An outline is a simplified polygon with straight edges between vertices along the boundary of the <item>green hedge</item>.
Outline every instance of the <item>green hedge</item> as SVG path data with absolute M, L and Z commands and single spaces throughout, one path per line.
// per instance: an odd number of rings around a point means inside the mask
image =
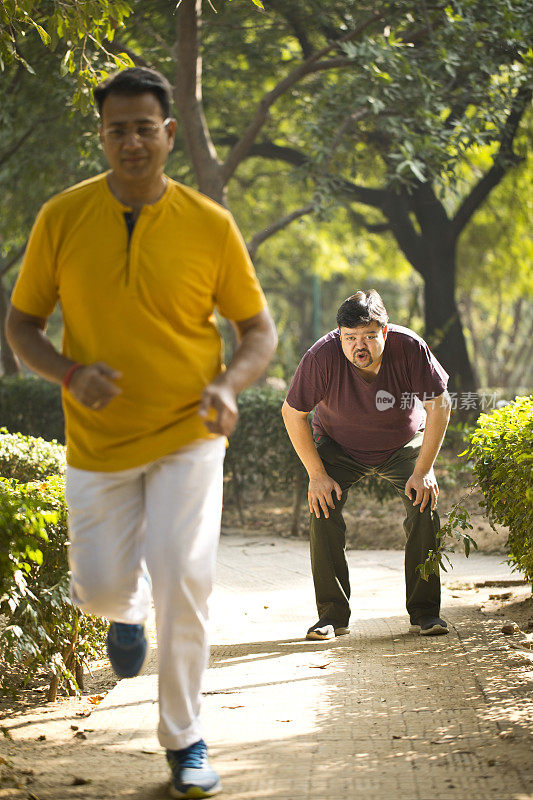
M 509 561 L 533 583 L 533 395 L 518 398 L 512 403 L 491 413 L 481 415 L 471 436 L 466 454 L 472 461 L 477 482 L 484 494 L 483 505 L 490 521 L 509 527 L 508 552 Z
M 0 476 L 7 478 L 12 478 L 24 483 L 35 480 L 39 480 L 51 475 L 63 473 L 65 466 L 65 447 L 56 441 L 46 441 L 45 439 L 25 436 L 21 433 L 9 433 L 6 428 L 0 428 Z
M 48 699 L 55 699 L 58 685 L 63 682 L 71 693 L 82 687 L 83 661 L 102 656 L 107 622 L 84 614 L 69 601 L 67 518 L 62 471 L 65 463 L 64 446 L 0 431 L 0 551 L 0 662 L 2 666 L 1 688 L 5 692 L 31 680 L 38 671 L 45 669 L 52 674 Z
M 2 377 L 0 381 L 0 426 L 4 427 L 13 432 L 18 432 L 31 436 L 41 437 L 47 440 L 56 440 L 64 444 L 64 419 L 61 401 L 61 391 L 60 387 L 42 379 L 33 377 Z
M 265 493 L 292 489 L 299 473 L 306 473 L 288 437 L 281 414 L 281 408 L 285 394 L 279 390 L 261 387 L 246 390 L 238 397 L 239 419 L 238 424 L 230 439 L 226 459 L 226 476 L 240 486 L 245 487 L 253 486 Z

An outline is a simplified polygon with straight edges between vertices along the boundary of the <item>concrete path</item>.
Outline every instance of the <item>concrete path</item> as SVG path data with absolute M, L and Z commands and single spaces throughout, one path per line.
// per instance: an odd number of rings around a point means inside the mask
M 479 589 L 475 595 L 462 589 L 468 581 L 506 580 L 512 575 L 500 556 L 455 557 L 455 569 L 444 577 L 443 614 L 452 628 L 449 636 L 425 638 L 410 633 L 404 606 L 403 553 L 387 551 L 351 551 L 349 557 L 353 595 L 351 633 L 330 642 L 309 642 L 304 639 L 306 628 L 316 620 L 307 543 L 263 536 L 246 537 L 222 536 L 211 616 L 211 660 L 204 686 L 203 720 L 212 760 L 223 779 L 224 796 L 236 800 L 319 800 L 344 797 L 365 800 L 531 800 L 533 796 L 533 663 L 529 652 L 515 649 L 501 631 L 502 620 L 481 615 L 476 606 L 494 589 Z M 87 720 L 88 737 L 110 753 L 145 759 L 147 775 L 160 774 L 161 783 L 127 795 L 136 798 L 164 798 L 166 770 L 154 733 L 157 718 L 155 656 L 146 675 L 119 683 Z M 112 784 L 101 798 L 114 797 Z

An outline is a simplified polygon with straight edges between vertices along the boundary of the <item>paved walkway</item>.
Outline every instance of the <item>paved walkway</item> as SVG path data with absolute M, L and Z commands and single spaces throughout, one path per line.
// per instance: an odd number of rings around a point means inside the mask
M 223 778 L 224 796 L 236 800 L 256 800 L 345 798 L 368 800 L 531 800 L 533 796 L 533 708 L 532 693 L 533 663 L 526 651 L 516 650 L 501 632 L 502 620 L 483 616 L 475 606 L 494 589 L 479 589 L 472 606 L 472 593 L 460 588 L 467 582 L 510 578 L 509 568 L 496 556 L 457 557 L 443 594 L 444 615 L 452 627 L 449 636 L 425 638 L 410 633 L 404 609 L 403 554 L 396 551 L 353 551 L 349 553 L 353 596 L 351 634 L 329 642 L 308 642 L 302 637 L 315 616 L 307 543 L 295 540 L 223 535 L 212 607 L 211 663 L 206 677 L 203 719 L 212 759 Z M 127 796 L 153 799 L 166 796 L 163 785 L 167 773 L 155 737 L 157 687 L 154 659 L 147 675 L 119 683 L 86 722 L 90 737 L 108 751 L 148 759 L 147 774 L 160 773 L 161 784 Z M 101 799 L 114 797 L 111 784 Z

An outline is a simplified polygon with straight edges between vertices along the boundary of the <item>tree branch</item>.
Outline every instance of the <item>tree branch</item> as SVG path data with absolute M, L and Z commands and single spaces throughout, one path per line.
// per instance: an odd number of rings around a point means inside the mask
M 293 6 L 284 0 L 268 0 L 265 4 L 267 9 L 272 8 L 284 18 L 291 28 L 294 35 L 298 42 L 304 58 L 307 58 L 312 55 L 313 49 L 308 36 L 307 27 L 307 19 L 302 19 L 301 13 L 297 5 Z
M 302 152 L 290 147 L 278 145 L 268 140 L 252 144 L 245 158 L 252 157 L 262 157 L 271 160 L 280 160 L 285 162 L 294 166 L 302 166 L 309 161 L 308 157 Z M 215 135 L 215 140 L 218 145 L 225 146 L 234 146 L 239 140 L 236 135 L 228 134 L 219 135 Z
M 149 68 L 153 66 L 145 60 L 141 55 L 132 49 L 123 42 L 115 38 L 112 40 L 105 40 L 105 45 L 108 50 L 116 55 L 122 52 L 129 56 L 135 65 Z
M 340 177 L 332 176 L 330 180 L 339 194 L 352 202 L 358 202 L 381 210 L 388 196 L 385 190 L 362 186 Z M 309 163 L 309 158 L 302 152 L 294 148 L 278 145 L 268 140 L 252 144 L 246 157 L 261 157 L 271 160 L 279 160 L 297 167 L 304 166 Z M 233 145 L 237 140 L 237 136 L 229 134 L 216 137 L 217 145 Z
M 385 191 L 386 199 L 382 208 L 384 214 L 389 222 L 389 228 L 405 256 L 423 277 L 427 278 L 426 262 L 422 239 L 417 233 L 409 216 L 408 207 L 404 193 L 399 193 L 393 190 Z
M 347 205 L 345 207 L 353 226 L 357 228 L 362 227 L 370 233 L 383 233 L 391 230 L 391 226 L 388 222 L 376 223 L 370 223 L 364 216 Z
M 314 204 L 310 203 L 279 219 L 253 236 L 247 246 L 250 255 L 253 260 L 260 245 L 269 238 L 281 230 L 287 227 L 294 221 L 310 213 L 314 210 Z
M 345 179 L 338 178 L 334 178 L 333 183 L 340 195 L 354 202 L 358 202 L 384 211 L 388 198 L 388 192 L 384 189 L 376 189 L 355 184 Z
M 452 221 L 452 235 L 456 240 L 475 213 L 485 200 L 493 188 L 497 186 L 509 169 L 519 163 L 522 159 L 514 153 L 513 148 L 514 139 L 523 115 L 528 107 L 532 96 L 532 90 L 528 88 L 523 88 L 518 91 L 502 130 L 499 149 L 494 159 L 493 165 L 474 186 L 468 196 L 463 200 Z
M 329 42 L 325 47 L 311 55 L 301 64 L 293 70 L 262 98 L 252 119 L 239 140 L 229 154 L 222 168 L 224 184 L 228 181 L 248 152 L 259 132 L 265 123 L 269 108 L 284 94 L 305 76 L 322 70 L 346 65 L 352 62 L 348 58 L 337 58 L 321 61 L 332 49 L 355 38 L 368 27 L 380 18 L 381 14 L 375 13 L 368 17 L 347 34 L 333 42 Z
M 440 237 L 442 231 L 448 229 L 450 225 L 450 221 L 443 204 L 438 198 L 430 182 L 422 183 L 418 181 L 409 196 L 409 204 L 415 215 L 423 236 L 431 238 Z
M 202 96 L 202 61 L 199 49 L 199 31 L 201 16 L 201 0 L 183 0 L 179 7 L 178 32 L 177 36 L 178 54 L 176 66 L 174 99 L 180 116 L 187 147 L 194 167 L 200 190 L 221 202 L 220 167 L 214 145 L 212 141 L 205 117 Z

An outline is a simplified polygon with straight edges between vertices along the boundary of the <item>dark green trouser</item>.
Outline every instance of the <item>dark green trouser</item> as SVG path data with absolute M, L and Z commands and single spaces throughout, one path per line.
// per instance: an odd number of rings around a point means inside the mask
M 438 576 L 432 575 L 427 582 L 421 579 L 416 569 L 417 565 L 424 562 L 429 550 L 436 548 L 436 535 L 441 525 L 436 511 L 431 512 L 429 502 L 423 513 L 404 494 L 405 485 L 412 472 L 419 452 L 423 434 L 418 432 L 412 440 L 394 453 L 381 465 L 372 467 L 361 464 L 344 452 L 336 442 L 322 435 L 315 444 L 329 476 L 338 482 L 343 492 L 340 502 L 334 494 L 335 508 L 330 510 L 328 519 L 311 514 L 310 527 L 310 542 L 312 571 L 319 618 L 328 617 L 339 627 L 347 626 L 350 615 L 349 601 L 350 595 L 349 575 L 345 552 L 345 535 L 346 527 L 342 513 L 349 489 L 352 485 L 368 475 L 378 475 L 390 481 L 398 491 L 406 510 L 404 529 L 406 537 L 405 558 L 406 606 L 412 623 L 425 614 L 438 616 L 440 611 L 440 580 Z

